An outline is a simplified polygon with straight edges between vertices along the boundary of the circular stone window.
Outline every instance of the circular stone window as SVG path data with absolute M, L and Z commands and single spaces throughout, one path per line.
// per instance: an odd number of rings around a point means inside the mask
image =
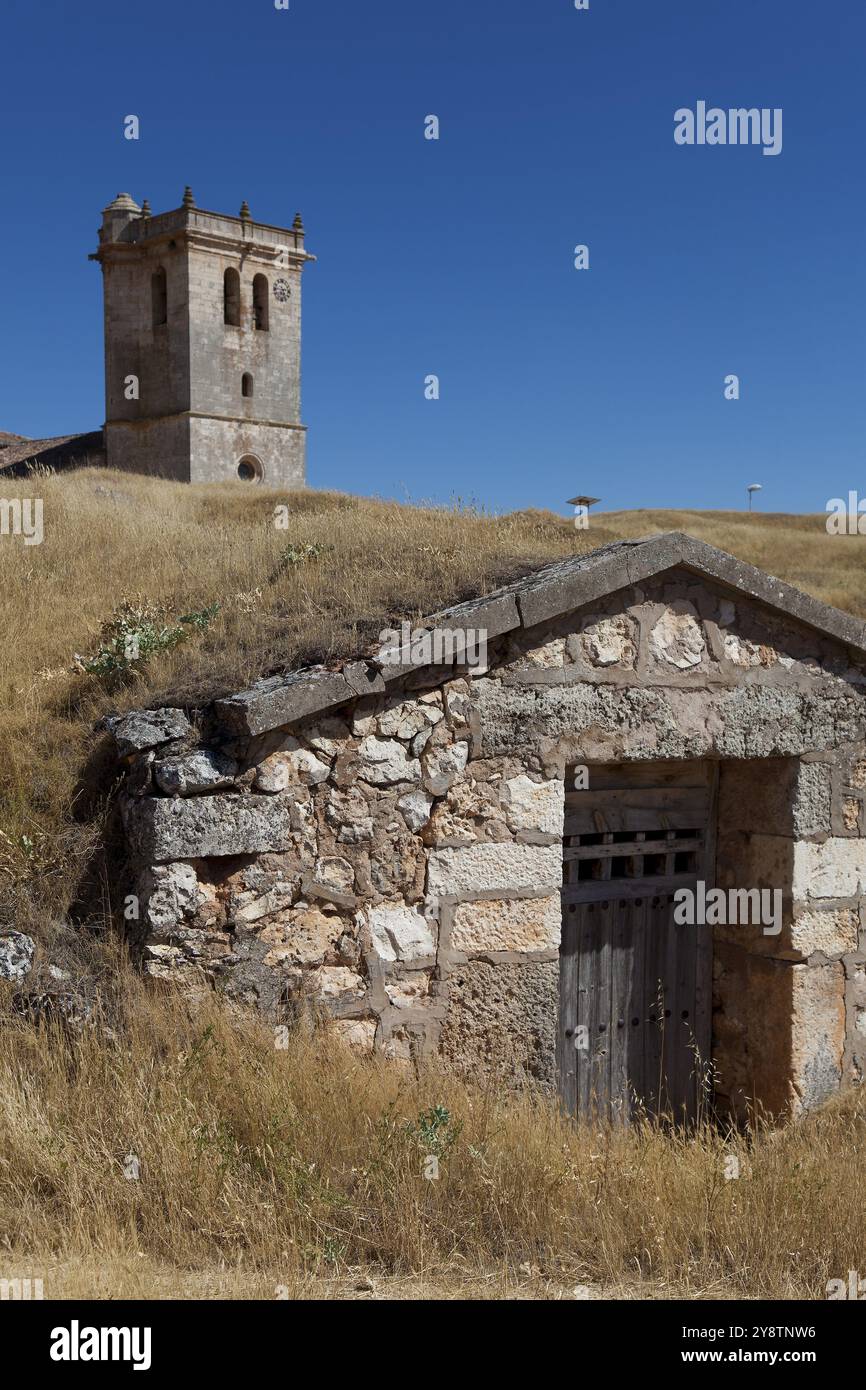
M 251 457 L 245 457 L 239 463 L 237 467 L 237 474 L 240 481 L 253 482 L 261 481 L 263 474 L 262 466 L 258 459 Z
M 291 292 L 290 285 L 287 279 L 283 278 L 277 278 L 273 285 L 273 293 L 276 300 L 282 303 L 288 302 Z

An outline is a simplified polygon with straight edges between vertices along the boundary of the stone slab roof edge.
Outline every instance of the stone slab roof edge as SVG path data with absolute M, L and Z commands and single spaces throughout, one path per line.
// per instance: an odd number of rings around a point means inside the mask
M 765 572 L 683 532 L 663 532 L 639 539 L 613 542 L 588 553 L 554 562 L 483 597 L 451 606 L 425 618 L 426 629 L 471 627 L 485 630 L 488 640 L 520 628 L 532 628 L 679 566 L 698 576 L 712 579 L 733 592 L 743 594 L 866 655 L 866 622 L 824 603 Z M 318 666 L 259 681 L 247 690 L 214 702 L 214 713 L 219 724 L 232 735 L 253 736 L 327 710 L 365 694 L 380 693 L 397 677 L 424 669 L 411 663 L 389 664 L 370 658 L 348 662 L 337 672 Z
M 67 436 L 59 436 L 40 439 L 25 439 L 5 445 L 0 452 L 0 471 L 11 469 L 14 465 L 33 462 L 38 463 L 45 456 L 51 456 L 56 453 L 72 457 L 79 449 L 82 456 L 103 451 L 104 445 L 102 429 L 94 431 L 81 432 Z
M 695 573 L 709 577 L 737 592 L 746 594 L 779 613 L 795 620 L 854 649 L 857 653 L 866 655 L 866 622 L 849 613 L 823 602 L 758 568 L 694 538 L 681 533 L 672 533 L 678 536 L 684 550 L 679 564 Z

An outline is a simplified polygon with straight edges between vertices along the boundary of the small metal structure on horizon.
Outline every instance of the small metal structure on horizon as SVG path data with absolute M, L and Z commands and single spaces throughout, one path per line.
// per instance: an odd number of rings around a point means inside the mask
M 575 510 L 574 524 L 577 529 L 587 529 L 588 525 L 588 510 L 590 506 L 600 501 L 602 499 L 583 495 L 579 495 L 571 499 L 568 499 L 568 505 L 574 506 Z
M 755 483 L 747 486 L 747 491 L 749 502 L 749 511 L 752 512 L 752 504 L 753 494 L 757 491 L 762 490 L 762 485 Z
M 569 498 L 569 506 L 574 508 L 574 524 L 578 531 L 586 531 L 589 524 L 589 508 L 595 502 L 601 502 L 602 498 L 584 498 L 584 496 L 578 496 L 578 498 Z

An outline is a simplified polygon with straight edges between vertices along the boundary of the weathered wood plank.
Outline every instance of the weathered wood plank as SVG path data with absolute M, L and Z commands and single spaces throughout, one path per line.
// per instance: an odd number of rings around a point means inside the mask
M 627 1036 L 626 1059 L 628 1094 L 628 1115 L 633 1119 L 638 1112 L 646 1091 L 646 1030 L 645 983 L 648 907 L 650 899 L 645 897 L 633 903 L 631 913 L 633 950 L 630 971 L 626 1017 Z
M 630 1026 L 630 1017 L 628 1013 L 634 945 L 636 909 L 633 901 L 626 900 L 626 906 L 617 910 L 614 918 L 611 942 L 610 1037 L 609 1079 L 611 1104 L 611 1117 L 614 1123 L 625 1124 L 630 1114 L 629 1091 L 629 1077 L 627 1061 Z
M 675 945 L 675 960 L 676 982 L 672 1018 L 673 1032 L 676 1040 L 672 1084 L 675 1119 L 683 1124 L 693 1121 L 696 1113 L 696 1077 L 692 1044 L 694 1037 L 697 940 L 695 926 L 677 926 L 670 913 L 668 932 Z
M 674 787 L 696 788 L 710 786 L 714 764 L 707 761 L 661 762 L 610 764 L 587 764 L 589 789 L 598 790 L 634 789 L 644 787 L 663 789 Z M 574 766 L 566 768 L 566 790 L 573 786 Z M 586 791 L 577 794 L 587 795 Z
M 662 1031 L 662 1087 L 660 1095 L 660 1108 L 680 1120 L 684 1095 L 681 1091 L 683 1062 L 683 1039 L 678 1021 L 683 1005 L 680 1001 L 678 968 L 680 941 L 678 933 L 683 930 L 673 924 L 671 903 L 666 903 L 660 910 L 660 928 L 663 941 L 662 950 L 663 1007 L 661 1023 Z
M 589 1118 L 592 1114 L 592 1055 L 598 1012 L 598 993 L 599 987 L 598 958 L 602 904 L 581 904 L 578 908 L 579 932 L 579 972 L 578 1003 L 575 1019 L 575 1037 L 577 1065 L 577 1102 L 579 1115 Z
M 610 1065 L 611 1061 L 612 971 L 612 944 L 619 908 L 619 900 L 612 901 L 607 909 L 601 911 L 598 962 L 599 985 L 597 993 L 597 1014 L 593 1045 L 593 1071 L 592 1084 L 594 1112 L 605 1119 L 610 1118 L 611 1095 Z
M 666 900 L 658 907 L 656 899 L 648 905 L 646 924 L 646 954 L 644 982 L 645 1074 L 643 1099 L 650 1114 L 658 1114 L 661 1107 L 663 1094 L 663 1039 L 664 955 L 668 914 Z
M 624 841 L 564 848 L 563 855 L 565 860 L 584 860 L 629 857 L 639 854 L 662 853 L 668 851 L 673 844 L 676 851 L 703 851 L 703 837 L 695 836 L 679 839 L 671 831 L 671 838 Z
M 573 905 L 570 909 L 566 909 L 563 918 L 560 954 L 560 997 L 557 1059 L 560 1093 L 565 1110 L 573 1114 L 577 1112 L 577 1060 L 574 1044 L 574 1033 L 578 991 L 578 969 L 579 965 L 577 907 Z
M 650 876 L 639 879 L 628 878 L 612 882 L 599 879 L 587 879 L 568 884 L 561 889 L 561 897 L 564 904 L 580 902 L 596 902 L 613 895 L 625 898 L 635 898 L 652 897 L 660 893 L 669 894 L 677 888 L 694 883 L 694 871 L 662 877 Z
M 706 823 L 709 796 L 704 789 L 686 791 L 652 792 L 599 791 L 574 793 L 565 796 L 564 834 L 585 834 L 608 830 L 612 832 L 656 831 L 660 829 L 693 829 Z
M 694 1032 L 701 1073 L 709 1071 L 712 1052 L 712 982 L 713 960 L 713 930 L 711 926 L 703 925 L 695 928 L 695 947 L 696 951 L 695 978 Z M 712 779 L 705 848 L 700 876 L 705 880 L 708 890 L 716 885 L 716 858 L 718 779 L 718 765 L 712 764 Z

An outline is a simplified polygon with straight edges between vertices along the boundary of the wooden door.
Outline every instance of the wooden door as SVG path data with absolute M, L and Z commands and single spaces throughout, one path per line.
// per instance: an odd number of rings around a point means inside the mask
M 687 1122 L 695 1118 L 699 1091 L 709 1066 L 711 1034 L 712 927 L 677 925 L 673 919 L 675 889 L 713 883 L 715 848 L 715 765 L 709 763 L 590 766 L 588 790 L 573 790 L 574 770 L 567 771 L 565 820 L 558 1068 L 563 1103 L 573 1115 L 607 1117 L 623 1123 L 642 1111 Z

